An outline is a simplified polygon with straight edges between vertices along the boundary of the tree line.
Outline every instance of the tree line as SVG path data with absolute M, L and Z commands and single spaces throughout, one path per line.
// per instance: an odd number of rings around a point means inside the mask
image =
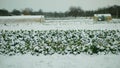
M 116 18 L 120 18 L 120 6 L 116 5 L 112 6 L 100 8 L 96 10 L 90 10 L 84 11 L 86 10 L 81 9 L 81 7 L 75 7 L 73 6 L 69 8 L 66 12 L 43 12 L 42 9 L 41 9 L 37 11 L 32 11 L 34 10 L 30 8 L 26 8 L 22 10 L 20 10 L 14 9 L 13 11 L 9 12 L 8 10 L 4 9 L 0 9 L 0 16 L 6 16 L 21 15 L 45 15 L 47 17 L 71 17 L 69 16 L 74 17 L 90 17 L 94 15 L 95 14 L 108 14 L 108 13 L 112 15 L 112 17 Z

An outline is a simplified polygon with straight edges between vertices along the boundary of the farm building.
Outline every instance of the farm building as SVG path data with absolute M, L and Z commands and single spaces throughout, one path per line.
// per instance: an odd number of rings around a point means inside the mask
M 35 22 L 44 22 L 45 20 L 44 16 L 42 15 L 36 16 L 26 15 L 28 16 L 24 15 L 26 16 L 22 15 L 24 16 L 0 16 L 0 21 L 5 22 L 10 22 L 8 21 L 15 22 L 28 22 L 26 21 Z
M 111 14 L 94 14 L 94 19 L 93 17 L 94 21 L 108 21 L 112 20 L 112 18 Z

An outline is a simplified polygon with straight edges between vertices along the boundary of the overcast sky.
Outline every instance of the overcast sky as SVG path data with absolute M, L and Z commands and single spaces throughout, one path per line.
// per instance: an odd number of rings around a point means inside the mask
M 21 10 L 25 8 L 31 8 L 36 11 L 40 9 L 42 9 L 44 11 L 53 11 L 51 12 L 56 11 L 61 11 L 63 12 L 68 10 L 70 8 L 68 7 L 74 6 L 78 6 L 85 10 L 94 10 L 99 8 L 104 7 L 115 5 L 120 5 L 120 0 L 0 0 L 0 9 L 6 9 L 10 11 L 14 9 L 18 9 Z

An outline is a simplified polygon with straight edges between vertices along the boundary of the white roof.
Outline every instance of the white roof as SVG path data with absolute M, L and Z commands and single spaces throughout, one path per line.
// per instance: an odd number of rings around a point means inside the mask
M 111 16 L 111 14 L 94 14 L 94 16 Z
M 35 18 L 44 18 L 44 15 L 33 15 L 35 16 L 29 15 L 25 15 L 21 16 L 0 16 L 0 19 L 29 19 L 27 18 L 31 19 L 30 18 L 34 19 Z

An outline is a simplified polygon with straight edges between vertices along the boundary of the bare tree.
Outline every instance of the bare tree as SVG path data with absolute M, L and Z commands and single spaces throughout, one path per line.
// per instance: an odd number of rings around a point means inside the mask
M 25 15 L 31 15 L 33 10 L 30 8 L 26 8 L 21 12 Z
M 68 12 L 69 16 L 73 16 L 76 17 L 82 15 L 83 11 L 80 7 L 70 7 Z

